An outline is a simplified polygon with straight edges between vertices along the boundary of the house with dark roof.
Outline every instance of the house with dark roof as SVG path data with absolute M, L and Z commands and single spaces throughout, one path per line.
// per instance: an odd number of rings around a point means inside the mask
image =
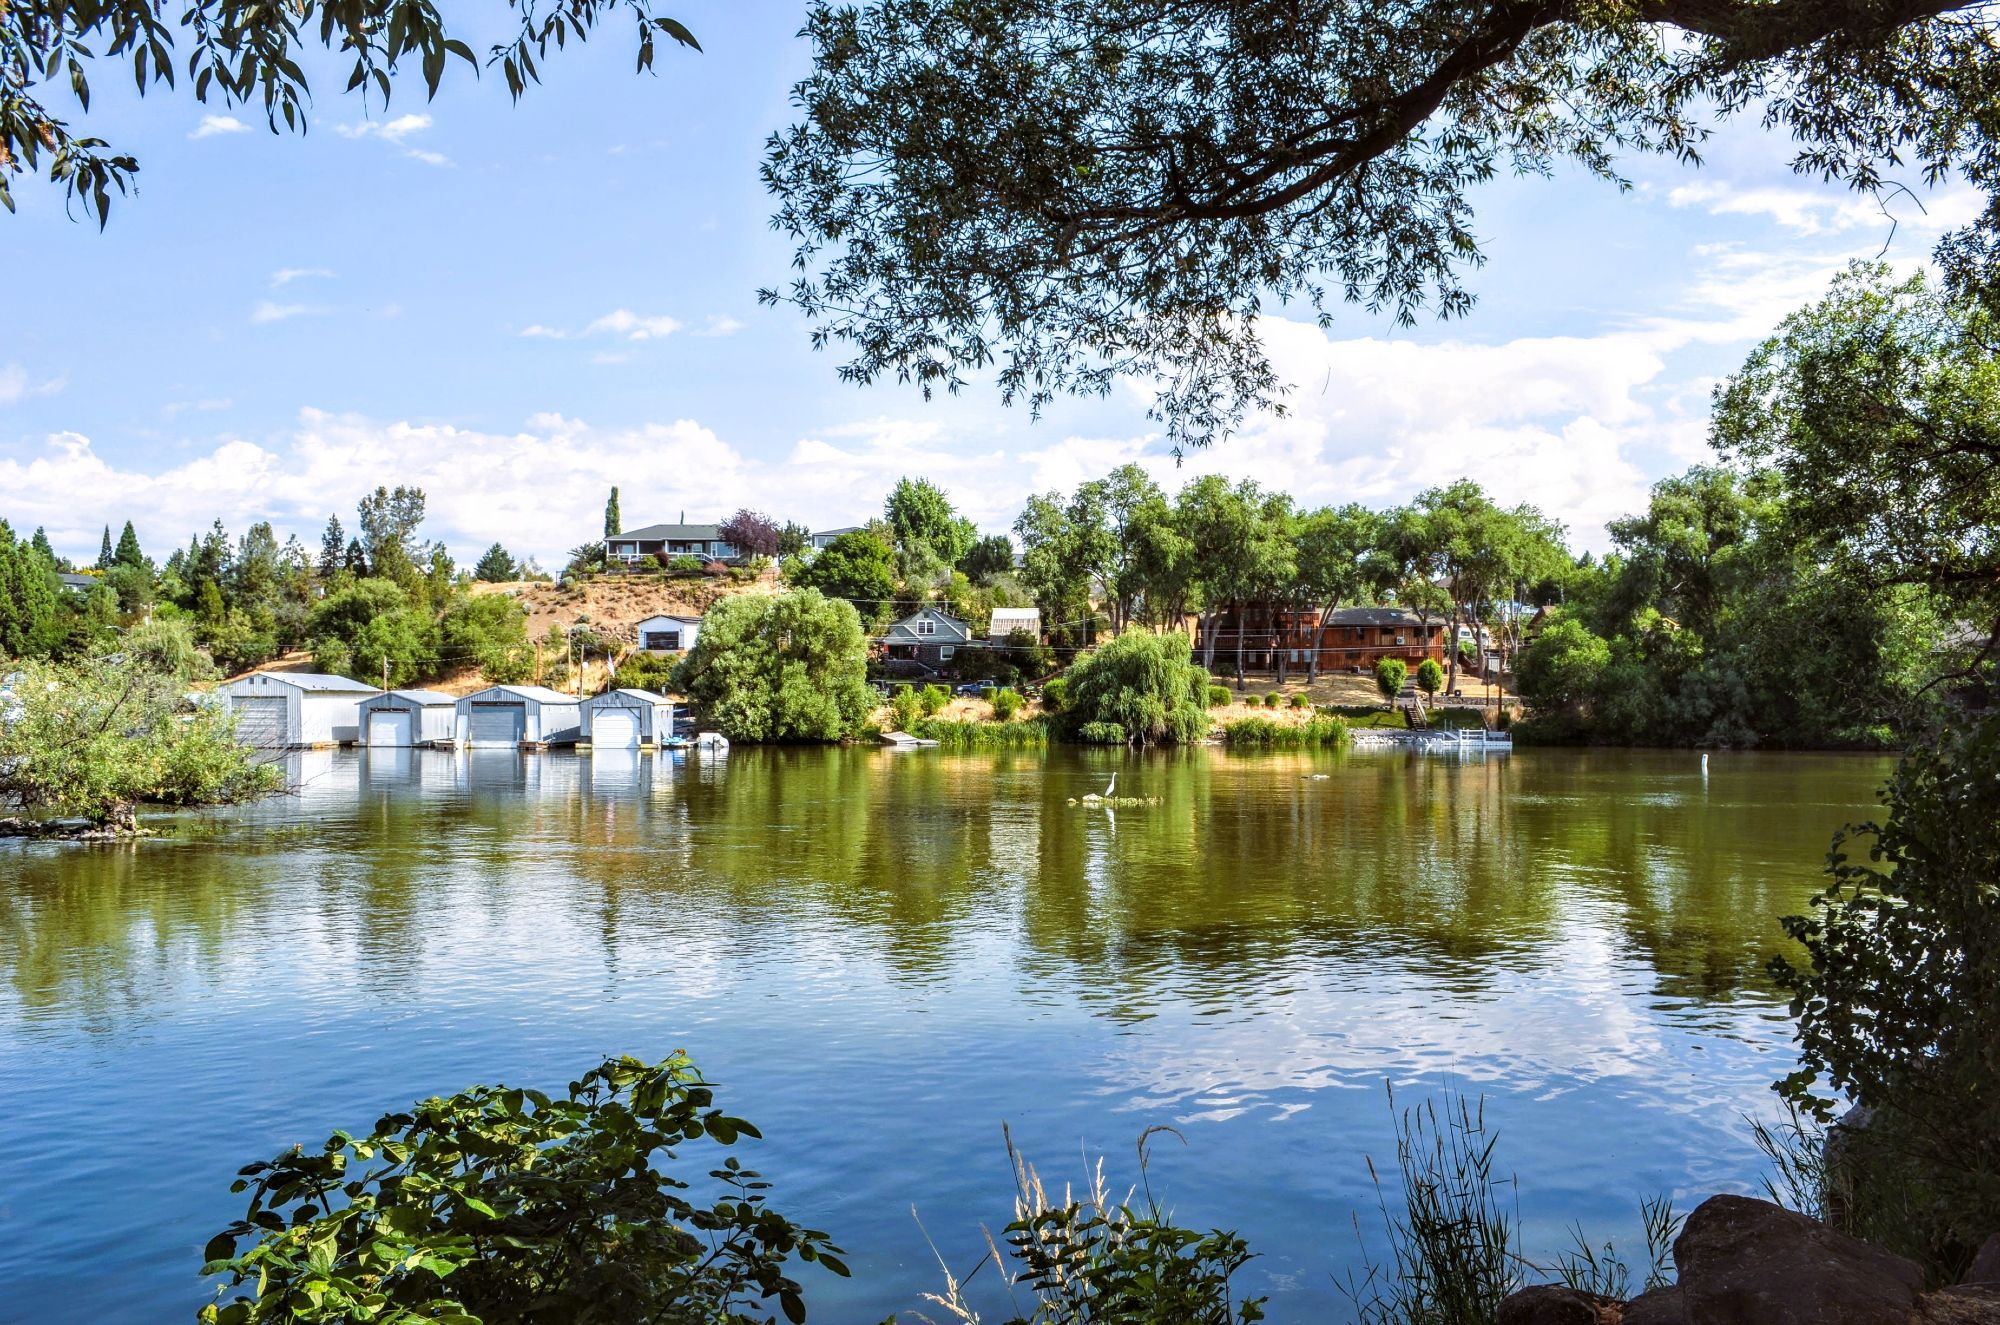
M 630 566 L 655 557 L 691 556 L 701 559 L 727 562 L 741 560 L 741 553 L 721 537 L 718 525 L 676 523 L 651 525 L 620 533 L 606 540 L 606 554 L 609 561 Z
M 954 656 L 957 650 L 975 643 L 969 623 L 937 607 L 927 606 L 890 625 L 881 640 L 884 659 L 893 664 L 901 663 L 926 672 L 940 672 Z
M 1317 650 L 1319 670 L 1371 671 L 1383 658 L 1399 658 L 1412 668 L 1428 657 L 1444 663 L 1446 622 L 1435 615 L 1428 620 L 1405 608 L 1382 606 L 1338 608 L 1324 614 L 1314 609 L 1295 611 L 1268 604 L 1251 604 L 1217 613 L 1212 621 L 1217 669 L 1234 670 L 1239 650 L 1245 670 L 1277 671 L 1281 658 L 1288 668 L 1310 668 Z M 1196 652 L 1205 648 L 1205 638 L 1197 631 Z
M 848 534 L 864 532 L 867 526 L 848 526 L 814 531 L 808 537 L 809 546 L 815 551 L 823 550 L 839 537 Z

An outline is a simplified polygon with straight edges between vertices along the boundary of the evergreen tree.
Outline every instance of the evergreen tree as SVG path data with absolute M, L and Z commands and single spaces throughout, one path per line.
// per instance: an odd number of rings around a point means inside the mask
M 318 573 L 322 579 L 330 578 L 343 567 L 344 554 L 346 549 L 346 537 L 336 514 L 329 517 L 322 539 L 320 556 L 318 564 Z
M 97 568 L 101 571 L 108 570 L 114 562 L 114 552 L 108 524 L 103 531 L 101 547 L 97 562 Z
M 128 520 L 124 525 L 114 553 L 113 559 L 116 565 L 138 568 L 146 565 L 146 560 L 138 540 L 132 522 Z
M 500 543 L 496 542 L 481 556 L 474 569 L 474 578 L 484 582 L 509 582 L 519 578 L 519 567 L 515 560 Z
M 369 571 L 367 559 L 359 539 L 350 539 L 344 555 L 344 569 L 359 577 L 366 577 Z
M 31 542 L 17 543 L 10 527 L 0 519 L 0 657 L 46 657 L 60 642 L 64 633 L 59 583 L 54 563 Z
M 604 530 L 604 537 L 608 540 L 615 537 L 622 532 L 618 488 L 613 486 L 605 509 Z
M 56 553 L 43 528 L 38 526 L 31 540 L 31 545 L 48 559 L 48 560 L 59 572 L 72 570 L 71 564 Z

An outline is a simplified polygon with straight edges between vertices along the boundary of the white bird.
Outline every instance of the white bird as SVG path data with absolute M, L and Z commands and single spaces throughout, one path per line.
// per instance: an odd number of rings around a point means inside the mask
M 1103 793 L 1087 793 L 1081 798 L 1085 802 L 1097 802 L 1111 799 L 1115 790 L 1116 773 L 1115 770 Z

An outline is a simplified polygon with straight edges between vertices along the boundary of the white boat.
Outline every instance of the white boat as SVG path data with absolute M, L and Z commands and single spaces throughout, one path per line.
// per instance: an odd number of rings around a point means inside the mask
M 725 751 L 729 749 L 730 743 L 723 735 L 717 732 L 700 732 L 695 738 L 693 744 L 697 750 L 720 751 Z

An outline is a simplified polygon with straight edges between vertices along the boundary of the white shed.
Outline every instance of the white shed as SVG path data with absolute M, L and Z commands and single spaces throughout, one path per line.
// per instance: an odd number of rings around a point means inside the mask
M 1041 634 L 1041 615 L 1038 607 L 997 607 L 992 610 L 989 627 L 988 639 L 995 643 L 1005 643 L 1012 632 L 1020 630 L 1039 641 Z
M 672 731 L 672 705 L 666 698 L 653 692 L 632 688 L 611 689 L 586 701 L 582 706 L 584 738 L 594 750 L 628 750 L 658 746 Z
M 360 739 L 359 706 L 364 699 L 379 693 L 374 686 L 345 677 L 293 672 L 261 672 L 221 685 L 235 719 L 237 740 L 257 748 L 303 748 L 353 743 Z
M 693 649 L 697 641 L 701 623 L 699 617 L 661 615 L 642 620 L 636 628 L 637 645 L 640 650 L 649 653 L 682 653 Z
M 537 685 L 500 685 L 481 690 L 456 701 L 455 738 L 459 746 L 472 749 L 572 743 L 581 738 L 581 714 L 579 698 Z
M 374 694 L 360 702 L 360 743 L 369 747 L 407 747 L 449 744 L 455 739 L 456 702 L 453 697 L 436 691 L 416 689 L 400 689 Z

